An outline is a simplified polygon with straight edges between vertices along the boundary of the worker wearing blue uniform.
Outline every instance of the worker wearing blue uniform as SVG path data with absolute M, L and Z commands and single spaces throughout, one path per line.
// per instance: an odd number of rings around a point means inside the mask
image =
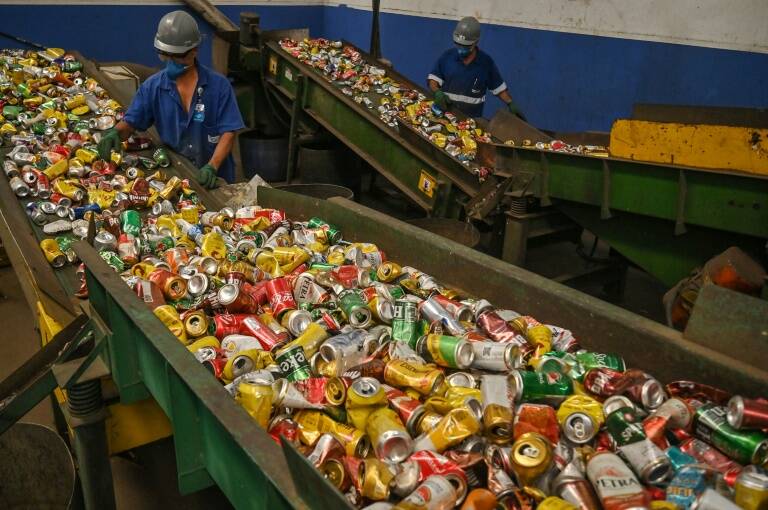
M 111 150 L 119 149 L 120 140 L 128 138 L 134 130 L 143 131 L 154 125 L 164 143 L 193 162 L 198 168 L 197 181 L 207 188 L 215 188 L 217 175 L 232 183 L 234 179 L 234 162 L 230 152 L 235 138 L 235 132 L 245 127 L 232 88 L 227 78 L 197 62 L 197 47 L 201 40 L 196 21 L 185 11 L 176 11 L 162 17 L 155 40 L 155 47 L 167 67 L 146 80 L 138 90 L 122 121 L 112 131 L 103 133 L 99 146 L 101 157 L 107 158 Z
M 506 85 L 494 61 L 489 55 L 478 48 L 477 44 L 480 37 L 480 24 L 474 17 L 466 17 L 459 21 L 453 34 L 455 47 L 444 52 L 438 60 L 428 78 L 429 87 L 434 93 L 434 100 L 443 110 L 455 108 L 472 117 L 482 117 L 487 90 L 505 102 L 512 113 L 520 115 L 519 111 L 513 102 Z

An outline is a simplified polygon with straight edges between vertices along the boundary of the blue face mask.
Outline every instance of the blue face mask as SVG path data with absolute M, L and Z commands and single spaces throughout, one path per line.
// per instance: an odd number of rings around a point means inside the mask
M 473 48 L 472 46 L 456 45 L 457 50 L 458 54 L 461 58 L 465 58 L 471 54 Z
M 171 60 L 166 61 L 166 72 L 170 80 L 175 80 L 185 72 L 189 67 Z

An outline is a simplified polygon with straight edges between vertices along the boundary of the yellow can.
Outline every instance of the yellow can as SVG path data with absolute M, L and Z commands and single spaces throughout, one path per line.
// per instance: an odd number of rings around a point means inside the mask
M 63 103 L 68 110 L 73 110 L 76 108 L 85 104 L 85 98 L 83 94 L 78 94 Z
M 476 433 L 480 430 L 480 423 L 474 413 L 465 407 L 461 407 L 452 410 L 440 420 L 434 428 L 416 439 L 414 446 L 414 451 L 426 450 L 442 452 L 449 448 L 458 444 L 468 437 Z
M 156 268 L 154 265 L 148 262 L 140 262 L 132 266 L 130 270 L 132 275 L 137 276 L 143 279 L 147 279 L 149 276 Z
M 237 393 L 235 399 L 262 428 L 266 429 L 269 421 L 272 410 L 272 403 L 274 395 L 272 385 L 268 384 L 259 384 L 247 381 L 241 381 L 237 387 Z
M 85 163 L 88 164 L 92 163 L 98 156 L 98 154 L 95 150 L 83 148 L 78 148 L 75 153 L 75 157 L 76 157 Z
M 329 337 L 329 333 L 321 326 L 314 322 L 310 322 L 304 332 L 298 337 L 292 341 L 286 344 L 285 348 L 288 348 L 297 345 L 301 346 L 304 350 L 305 355 L 307 359 L 311 358 L 318 350 L 321 344 Z
M 224 260 L 227 254 L 227 248 L 225 243 L 221 236 L 216 232 L 210 232 L 203 235 L 201 246 L 201 252 L 203 256 L 211 257 L 217 260 Z
M 61 250 L 55 239 L 45 239 L 40 242 L 40 246 L 48 262 L 55 268 L 63 267 L 67 261 L 66 255 Z
M 208 329 L 209 323 L 208 318 L 204 311 L 200 310 L 190 310 L 184 314 L 183 323 L 188 336 L 192 338 L 196 338 L 205 335 Z
M 394 475 L 387 464 L 377 459 L 367 459 L 361 462 L 359 476 L 362 496 L 373 501 L 379 501 L 388 500 L 390 493 L 390 486 L 393 479 Z
M 346 393 L 345 407 L 347 412 L 347 419 L 348 423 L 361 430 L 366 430 L 366 423 L 370 415 L 377 410 L 386 407 L 388 403 L 386 393 L 378 380 L 370 377 L 361 377 L 353 381 Z
M 85 115 L 91 110 L 87 104 L 83 104 L 83 105 L 75 107 L 71 111 L 72 114 L 80 116 Z
M 186 331 L 183 323 L 181 320 L 177 311 L 172 305 L 161 305 L 153 310 L 153 312 L 179 340 L 186 345 L 188 342 Z
M 169 200 L 175 196 L 181 188 L 182 182 L 180 178 L 176 176 L 172 176 L 166 183 L 165 186 L 159 193 L 159 197 L 165 200 Z
M 550 496 L 545 499 L 539 503 L 536 510 L 578 510 L 578 508 L 571 503 L 560 498 L 554 496 Z
M 344 446 L 347 455 L 365 458 L 370 450 L 370 442 L 368 436 L 363 432 L 355 427 L 337 422 L 323 412 L 314 410 L 301 410 L 295 415 L 294 419 L 299 426 L 298 437 L 303 444 L 310 446 L 314 445 L 323 433 L 331 433 Z
M 482 402 L 482 397 L 480 389 L 455 386 L 447 386 L 444 395 L 440 396 L 436 395 L 432 395 L 425 400 L 425 407 L 429 410 L 433 410 L 441 414 L 447 414 L 452 409 L 466 405 L 470 401 L 476 401 L 476 405 L 480 406 Z
M 510 464 L 518 479 L 521 485 L 526 486 L 532 485 L 536 479 L 549 469 L 552 463 L 553 457 L 552 445 L 547 438 L 540 434 L 535 432 L 528 432 L 521 435 L 513 444 L 509 456 Z
M 428 395 L 441 386 L 444 381 L 444 376 L 442 371 L 436 367 L 414 363 L 404 360 L 396 359 L 388 362 L 385 367 L 384 372 L 384 378 L 387 383 L 393 386 L 413 388 L 422 395 Z
M 193 353 L 204 347 L 211 347 L 216 349 L 220 349 L 220 343 L 218 339 L 214 336 L 205 336 L 195 340 L 187 346 L 188 350 Z
M 562 427 L 570 415 L 576 412 L 584 413 L 590 416 L 594 421 L 597 430 L 599 429 L 605 421 L 602 404 L 592 397 L 584 395 L 572 395 L 562 402 L 556 414 L 558 421 Z

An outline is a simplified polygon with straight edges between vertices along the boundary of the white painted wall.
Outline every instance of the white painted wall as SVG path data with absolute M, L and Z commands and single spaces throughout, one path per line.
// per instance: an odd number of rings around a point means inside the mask
M 764 53 L 768 53 L 768 0 L 381 0 L 382 11 L 409 15 L 455 19 L 472 14 L 485 23 L 554 31 L 664 42 Z M 330 0 L 213 0 L 214 5 L 346 5 L 353 8 L 370 10 L 371 0 L 347 0 L 342 2 Z M 181 0 L 59 0 L 0 0 L 0 4 L 50 4 L 181 5 Z
M 675 43 L 699 46 L 768 53 L 768 0 L 381 0 L 382 10 L 402 14 L 456 19 L 472 14 L 485 23 L 555 31 Z M 357 8 L 370 9 L 370 0 L 348 0 L 344 2 L 328 2 L 335 5 L 342 4 Z

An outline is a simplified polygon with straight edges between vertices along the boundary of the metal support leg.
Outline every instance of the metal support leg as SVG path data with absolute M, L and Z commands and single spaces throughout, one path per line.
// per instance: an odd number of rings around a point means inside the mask
M 116 508 L 114 488 L 108 449 L 105 425 L 106 412 L 101 393 L 101 379 L 96 379 L 73 385 L 68 392 L 68 405 L 74 436 L 74 447 L 79 469 L 79 473 L 86 510 L 108 510 Z
M 306 80 L 305 76 L 299 74 L 294 101 L 292 107 L 291 120 L 289 132 L 288 159 L 286 177 L 286 181 L 290 183 L 294 176 L 297 163 L 298 149 L 298 130 L 300 122 L 300 116 L 303 108 L 304 100 L 304 92 Z
M 507 213 L 506 218 L 506 226 L 502 250 L 502 260 L 518 266 L 524 266 L 526 257 L 528 236 L 529 232 L 529 219 L 517 218 Z

